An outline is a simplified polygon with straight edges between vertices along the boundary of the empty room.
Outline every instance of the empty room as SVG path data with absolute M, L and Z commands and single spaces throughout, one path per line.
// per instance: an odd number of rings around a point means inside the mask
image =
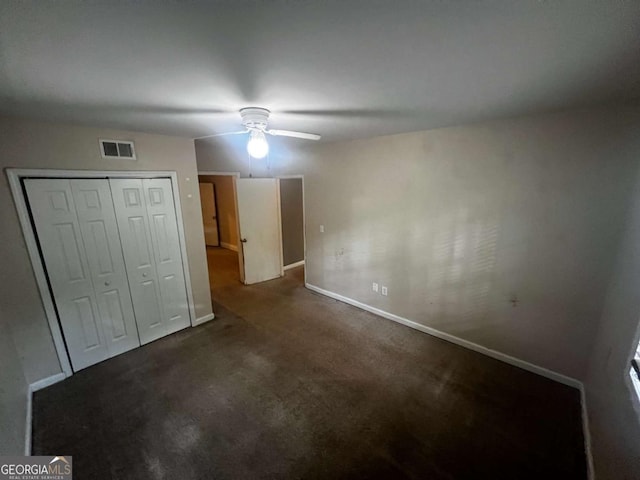
M 101 2 L 0 0 L 0 457 L 0 478 L 149 479 L 637 479 L 640 457 L 640 1 L 253 0 Z

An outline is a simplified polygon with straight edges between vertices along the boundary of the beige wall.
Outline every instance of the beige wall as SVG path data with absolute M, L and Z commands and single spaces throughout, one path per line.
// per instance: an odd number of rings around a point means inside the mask
M 181 138 L 95 128 L 26 121 L 12 118 L 0 117 L 0 143 L 2 150 L 1 167 L 104 170 L 165 170 L 177 172 L 185 231 L 187 252 L 197 317 L 205 316 L 212 311 L 208 277 L 194 148 L 192 140 Z M 0 300 L 7 323 L 13 334 L 17 351 L 21 357 L 27 382 L 32 383 L 60 372 L 60 367 L 33 274 L 7 180 L 5 175 L 0 185 L 1 225 L 0 233 L 1 255 Z M 98 145 L 98 138 L 111 138 L 135 141 L 137 161 L 105 159 L 101 158 Z
M 307 250 L 307 282 L 464 339 L 572 377 L 584 379 L 591 347 L 597 327 L 638 163 L 640 115 L 639 109 L 615 110 L 599 109 L 514 119 L 407 134 L 320 145 L 291 141 L 285 152 L 272 145 L 270 170 L 259 174 L 305 174 Z M 246 159 L 238 145 L 195 142 L 199 169 L 248 172 Z M 389 286 L 387 298 L 371 291 L 373 281 Z M 319 233 L 319 225 L 325 225 L 325 234 Z
M 640 403 L 628 380 L 631 356 L 640 337 L 640 176 L 636 184 L 634 204 L 628 215 L 627 225 L 623 241 L 619 250 L 615 271 L 608 289 L 607 299 L 589 364 L 588 376 L 585 382 L 596 473 L 598 479 L 630 480 L 637 479 L 640 462 Z
M 617 247 L 632 181 L 640 159 L 640 118 L 637 112 L 582 112 L 520 119 L 322 146 L 313 158 L 324 167 L 307 182 L 307 282 L 436 329 L 578 379 L 583 380 Z M 371 292 L 372 280 L 389 287 L 388 298 Z M 320 224 L 325 224 L 325 234 L 317 232 Z
M 215 184 L 218 218 L 218 222 L 220 242 L 234 247 L 238 247 L 238 230 L 235 205 L 236 201 L 232 176 L 204 175 L 200 175 L 198 181 Z
M 0 309 L 0 448 L 0 455 L 24 455 L 24 450 L 28 385 L 24 376 L 22 365 L 14 344 L 11 332 L 5 324 L 6 317 Z

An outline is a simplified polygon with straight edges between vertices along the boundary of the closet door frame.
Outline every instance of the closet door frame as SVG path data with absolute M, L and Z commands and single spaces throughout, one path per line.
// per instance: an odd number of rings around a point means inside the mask
M 140 179 L 153 178 L 167 178 L 171 180 L 173 199 L 175 207 L 181 255 L 186 287 L 189 313 L 191 326 L 196 326 L 205 320 L 196 321 L 193 293 L 187 257 L 184 227 L 181 204 L 178 191 L 178 177 L 176 171 L 102 171 L 80 170 L 28 169 L 7 168 L 6 172 L 30 259 L 59 361 L 65 377 L 73 375 L 70 359 L 67 353 L 54 302 L 47 280 L 46 269 L 40 255 L 36 234 L 32 224 L 25 191 L 23 187 L 23 180 L 27 178 L 76 179 L 136 178 Z

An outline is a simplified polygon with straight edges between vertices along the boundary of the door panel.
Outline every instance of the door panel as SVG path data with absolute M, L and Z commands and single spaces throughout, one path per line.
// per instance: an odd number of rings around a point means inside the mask
M 158 276 L 153 259 L 153 249 L 142 183 L 142 179 L 110 179 L 109 183 L 111 187 L 117 222 L 120 232 L 122 248 L 131 291 L 131 296 L 141 343 L 146 344 L 167 334 L 158 285 Z
M 147 314 L 143 319 L 145 323 L 140 328 L 148 329 L 148 339 L 145 343 L 161 337 L 165 335 L 165 329 L 162 322 L 163 316 L 160 310 L 159 295 L 156 279 L 150 280 L 143 280 L 140 284 L 139 300 L 147 310 Z
M 152 268 L 152 255 L 150 249 L 151 245 L 145 215 L 138 215 L 136 216 L 129 216 L 127 220 L 133 242 L 132 247 L 134 251 L 130 252 L 134 255 L 131 259 L 136 269 L 147 269 Z
M 90 276 L 90 269 L 76 212 L 70 181 L 65 179 L 26 179 L 24 183 L 39 242 L 65 339 L 73 367 L 75 371 L 109 358 L 110 354 L 99 313 L 93 285 Z
M 118 290 L 112 290 L 104 294 L 103 297 L 105 301 L 106 312 L 111 320 L 111 337 L 115 340 L 119 340 L 126 336 L 132 328 L 127 328 L 127 326 L 120 296 Z
M 184 311 L 184 299 L 180 294 L 181 290 L 183 286 L 178 278 L 174 274 L 170 274 L 163 277 L 163 281 L 161 283 L 161 293 L 165 303 L 165 307 L 168 320 L 174 325 L 184 325 L 185 312 Z
M 174 332 L 190 325 L 186 286 L 183 268 L 172 187 L 170 179 L 142 179 L 144 190 L 144 199 L 147 203 L 147 210 L 151 232 L 151 236 L 160 288 L 161 303 L 168 334 Z
M 111 253 L 113 248 L 109 243 L 108 236 L 105 224 L 103 220 L 91 220 L 86 223 L 86 228 L 88 243 L 92 244 L 95 251 L 96 255 L 93 259 L 95 263 L 95 274 L 102 277 L 113 274 L 115 270 Z M 120 250 L 119 240 L 116 248 Z M 113 226 L 115 228 L 115 221 Z
M 153 214 L 151 216 L 155 234 L 157 238 L 156 243 L 158 247 L 157 258 L 158 263 L 166 263 L 172 261 L 171 253 L 171 249 L 169 248 L 169 244 L 167 228 L 167 219 L 165 214 Z
M 101 336 L 99 332 L 99 328 L 97 316 L 95 315 L 94 304 L 90 297 L 74 298 L 73 303 L 75 307 L 76 321 L 82 328 L 83 345 L 86 351 L 96 348 L 101 346 Z
M 80 250 L 78 230 L 75 224 L 70 222 L 53 225 L 57 239 L 61 246 L 63 258 L 63 262 L 66 268 L 69 282 L 80 282 L 86 280 L 85 272 L 83 266 L 83 259 L 84 255 L 81 255 Z
M 98 308 L 110 356 L 116 355 L 135 348 L 140 345 L 121 246 L 121 242 L 114 211 L 111 192 L 108 181 L 104 179 L 79 179 L 70 181 L 78 218 L 87 255 L 91 277 L 93 282 Z
M 275 278 L 282 276 L 282 254 L 278 183 L 277 179 L 236 179 L 238 206 L 238 211 L 241 239 L 240 244 L 243 252 L 244 268 L 244 284 L 251 284 Z

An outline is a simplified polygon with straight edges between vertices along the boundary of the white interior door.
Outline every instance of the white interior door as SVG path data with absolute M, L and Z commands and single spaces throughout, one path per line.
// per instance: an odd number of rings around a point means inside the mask
M 190 325 L 185 281 L 180 250 L 172 188 L 169 179 L 110 179 L 117 221 L 120 231 L 125 261 L 141 343 L 145 344 Z
M 62 328 L 73 368 L 76 371 L 139 345 L 137 334 L 127 302 L 128 288 L 122 270 L 122 264 L 118 262 L 119 247 L 111 243 L 114 225 L 109 223 L 109 201 L 102 202 L 98 191 L 94 190 L 95 195 L 88 193 L 84 202 L 87 208 L 99 204 L 106 207 L 94 216 L 83 216 L 84 221 L 79 221 L 71 183 L 68 179 L 28 179 L 24 182 L 30 207 Z M 91 249 L 88 255 L 100 257 L 102 266 L 89 262 L 86 245 Z M 99 225 L 100 221 L 105 230 L 112 230 L 101 239 Z M 95 289 L 96 282 L 102 282 L 102 288 Z M 100 298 L 96 299 L 96 290 Z M 107 256 L 111 262 L 107 264 Z M 108 281 L 110 285 L 103 285 Z
M 218 224 L 216 216 L 216 209 L 214 189 L 214 185 L 210 183 L 199 183 L 200 195 L 203 220 L 205 239 L 206 246 L 219 246 L 219 239 Z
M 77 179 L 70 182 L 90 271 L 110 357 L 132 349 L 140 345 L 121 246 L 109 184 L 106 179 Z
M 163 311 L 168 334 L 190 326 L 190 321 L 185 279 L 182 260 L 173 193 L 170 179 L 162 178 L 160 179 L 146 179 L 142 180 L 147 208 L 147 212 L 151 229 L 151 235 L 155 257 L 156 269 L 158 274 Z
M 236 179 L 240 236 L 240 245 L 242 249 L 244 262 L 244 284 L 250 284 L 261 282 L 282 276 L 282 254 L 279 192 L 277 179 Z
M 109 179 L 111 187 L 117 222 L 119 227 L 126 268 L 128 276 L 139 335 L 141 343 L 145 344 L 166 335 L 166 327 L 163 323 L 158 277 L 156 269 L 144 193 L 141 179 Z

